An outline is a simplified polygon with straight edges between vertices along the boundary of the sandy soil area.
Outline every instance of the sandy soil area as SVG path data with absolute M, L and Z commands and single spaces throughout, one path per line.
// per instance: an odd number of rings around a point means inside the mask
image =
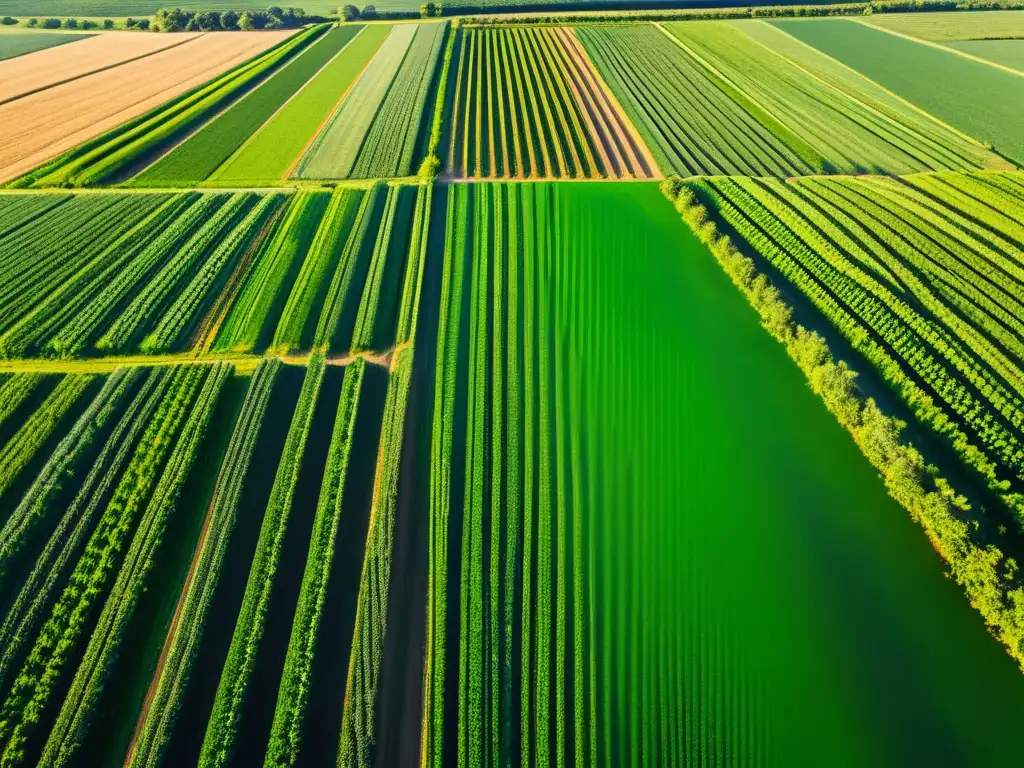
M 289 36 L 292 31 L 208 33 L 188 42 L 119 66 L 32 94 L 0 106 L 0 183 L 10 180 L 47 160 L 176 96 L 247 60 Z M 152 35 L 174 39 L 175 35 Z
M 6 102 L 23 94 L 69 80 L 168 48 L 198 37 L 200 33 L 160 34 L 137 32 L 112 32 L 82 39 L 65 45 L 42 50 L 0 63 L 0 102 Z

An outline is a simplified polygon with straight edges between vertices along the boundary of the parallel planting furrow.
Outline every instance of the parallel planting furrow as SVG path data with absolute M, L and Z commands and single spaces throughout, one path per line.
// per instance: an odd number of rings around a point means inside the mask
M 328 192 L 299 192 L 294 196 L 273 239 L 252 269 L 215 341 L 214 349 L 245 351 L 266 346 L 300 267 L 310 249 L 331 197 Z
M 497 29 L 484 27 L 467 29 L 463 40 L 452 117 L 454 126 L 448 160 L 449 175 L 470 178 L 616 178 L 649 177 L 658 173 L 652 157 L 609 96 L 572 30 L 553 28 Z
M 54 698 L 75 671 L 68 668 L 89 643 L 87 619 L 105 601 L 121 570 L 126 551 L 134 551 L 130 541 L 149 504 L 162 504 L 160 490 L 169 488 L 175 473 L 162 475 L 167 461 L 191 442 L 184 425 L 202 417 L 202 410 L 195 407 L 209 366 L 185 366 L 171 373 L 173 379 L 136 451 L 93 530 L 64 591 L 51 609 L 42 608 L 50 615 L 36 636 L 18 674 L 10 685 L 0 713 L 0 744 L 3 750 L 0 760 L 11 766 L 39 758 L 50 719 L 55 717 Z
M 579 447 L 568 399 L 578 371 L 566 346 L 576 296 L 570 276 L 585 242 L 563 228 L 571 224 L 555 186 L 540 184 L 450 185 L 432 427 L 428 599 L 423 764 L 494 765 L 588 764 L 592 728 L 597 725 L 583 698 L 593 644 L 584 635 L 589 587 L 584 583 L 582 480 L 571 465 L 587 458 L 572 455 L 569 440 Z
M 264 361 L 254 373 L 228 449 L 221 465 L 192 569 L 182 592 L 182 598 L 165 643 L 162 663 L 152 684 L 148 705 L 142 714 L 125 763 L 131 766 L 156 766 L 163 760 L 180 718 L 204 632 L 208 628 L 210 612 L 240 511 L 239 505 L 275 383 L 281 365 L 279 361 Z
M 342 179 L 354 176 L 356 164 L 377 115 L 402 67 L 414 38 L 418 36 L 418 25 L 396 25 L 338 108 L 299 161 L 292 176 L 302 179 Z
M 220 675 L 220 682 L 203 742 L 200 762 L 206 766 L 229 765 L 240 738 L 247 696 L 251 687 L 259 653 L 266 631 L 266 623 L 281 568 L 284 543 L 289 527 L 299 476 L 307 446 L 307 440 L 324 377 L 324 358 L 315 356 L 311 359 L 288 434 L 264 517 L 241 608 L 226 661 Z
M 43 750 L 40 762 L 54 766 L 72 765 L 81 755 L 80 751 L 88 729 L 99 713 L 104 688 L 108 686 L 114 665 L 122 649 L 134 615 L 145 591 L 155 587 L 152 576 L 169 523 L 204 436 L 215 406 L 231 370 L 227 363 L 211 365 L 202 384 L 140 520 L 117 577 L 92 633 L 83 658 L 72 681 Z
M 581 27 L 576 33 L 662 165 L 680 175 L 733 174 L 788 176 L 820 169 L 822 159 L 733 88 L 698 63 L 654 27 L 645 24 L 620 27 Z

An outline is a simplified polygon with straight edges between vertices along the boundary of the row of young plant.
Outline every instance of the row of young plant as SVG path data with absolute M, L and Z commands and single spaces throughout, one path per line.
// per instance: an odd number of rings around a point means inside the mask
M 575 502 L 580 478 L 571 467 L 578 426 L 570 423 L 569 350 L 564 346 L 567 318 L 573 309 L 568 273 L 578 266 L 559 198 L 553 184 L 450 185 L 444 267 L 441 288 L 430 456 L 428 584 L 422 756 L 423 765 L 477 765 L 586 763 L 593 719 L 584 689 L 589 654 L 584 627 L 586 610 L 581 505 Z
M 823 170 L 823 158 L 733 86 L 696 61 L 653 25 L 631 25 L 618 27 L 582 26 L 575 32 L 664 169 L 683 176 L 725 174 L 760 176 L 793 176 Z
M 410 248 L 414 202 L 430 193 L 427 186 L 375 185 L 368 189 L 340 188 L 334 192 L 298 192 L 267 248 L 257 255 L 243 279 L 238 296 L 213 344 L 213 349 L 242 351 L 265 347 L 281 352 L 321 348 L 333 354 L 348 351 L 385 351 L 394 343 L 400 296 Z
M 45 376 L 35 373 L 16 373 L 14 374 L 0 374 L 0 428 L 5 430 L 4 434 L 7 434 L 6 422 L 29 397 L 44 380 Z
M 821 193 L 818 210 L 844 210 L 854 213 L 867 230 L 884 233 L 886 243 L 900 258 L 892 259 L 877 240 L 867 240 L 881 260 L 887 261 L 906 289 L 999 375 L 1014 391 L 1024 391 L 1024 380 L 1020 367 L 1024 359 L 1024 324 L 1020 319 L 1024 314 L 1024 271 L 1019 264 L 1019 245 L 974 222 L 942 202 L 917 193 L 902 183 L 870 179 L 854 186 L 839 180 L 835 183 L 807 184 L 807 190 Z
M 889 492 L 924 529 L 935 548 L 948 564 L 953 578 L 961 586 L 994 635 L 1004 644 L 1012 657 L 1024 668 L 1024 624 L 1019 607 L 1024 601 L 1024 589 L 1018 582 L 1016 565 L 998 547 L 984 541 L 977 525 L 973 524 L 971 505 L 901 436 L 905 424 L 883 413 L 874 400 L 863 395 L 855 384 L 856 373 L 841 361 L 837 363 L 823 338 L 792 321 L 792 309 L 774 285 L 757 268 L 754 262 L 739 251 L 728 234 L 724 234 L 693 188 L 674 178 L 662 184 L 666 195 L 758 313 L 766 330 L 784 345 L 811 385 L 882 477 Z
M 152 587 L 151 576 L 160 553 L 169 523 L 200 447 L 215 407 L 231 369 L 228 364 L 218 363 L 201 373 L 202 383 L 190 405 L 188 418 L 184 421 L 173 449 L 170 453 L 139 522 L 102 611 L 94 627 L 84 654 L 61 705 L 57 719 L 44 746 L 40 763 L 57 767 L 77 764 L 81 759 L 81 747 L 90 726 L 100 713 L 103 690 L 109 686 L 115 661 L 124 651 L 123 647 L 130 624 L 145 590 Z
M 202 441 L 202 436 L 230 368 L 221 364 L 154 369 L 112 431 L 76 495 L 23 584 L 5 582 L 4 589 L 18 594 L 1 630 L 7 639 L 0 663 L 0 688 L 4 695 L 0 711 L 0 764 L 17 765 L 41 759 L 46 764 L 62 764 L 73 757 L 94 711 L 105 679 L 158 551 L 165 525 Z M 116 373 L 100 397 L 124 397 L 133 386 L 126 373 Z M 27 511 L 38 510 L 38 492 L 26 496 Z M 53 475 L 52 468 L 38 479 L 45 484 Z M 69 688 L 71 694 L 62 702 L 56 698 Z M 113 421 L 113 410 L 100 408 Z M 135 433 L 137 440 L 127 439 L 126 431 Z M 55 454 L 55 461 L 63 462 L 62 451 Z M 25 533 L 22 526 L 6 533 Z M 41 574 L 39 565 L 45 563 L 49 569 Z
M 6 308 L 0 326 L 4 339 L 13 334 L 15 347 L 19 338 L 29 334 L 35 323 L 34 318 L 59 305 L 54 294 L 65 295 L 80 273 L 96 263 L 108 251 L 130 241 L 137 226 L 147 228 L 154 210 L 168 201 L 164 195 L 153 195 L 134 200 L 124 197 L 91 196 L 62 205 L 51 214 L 17 230 L 0 242 L 0 276 L 3 280 L 0 298 Z
M 19 234 L 30 234 L 35 227 L 25 227 L 12 234 L 10 248 L 25 248 L 25 259 L 33 258 L 38 266 L 16 267 L 11 259 L 6 270 L 12 307 L 9 323 L 0 322 L 0 355 L 22 358 L 33 354 L 68 356 L 95 352 L 168 352 L 206 346 L 216 336 L 238 297 L 251 310 L 250 276 L 258 277 L 265 261 L 277 257 L 294 226 L 316 224 L 284 214 L 296 210 L 291 196 L 281 193 L 187 193 L 179 195 L 141 194 L 82 196 L 82 213 L 76 201 L 57 207 L 53 219 L 41 217 L 38 227 L 51 225 L 50 246 L 35 248 L 25 247 Z M 62 244 L 77 239 L 68 230 L 78 225 L 92 238 L 63 258 Z M 98 233 L 80 219 L 90 213 L 111 231 Z M 106 208 L 95 211 L 89 200 L 105 201 Z M 292 250 L 286 256 L 301 262 L 301 253 Z
M 58 427 L 87 391 L 95 379 L 91 374 L 64 376 L 41 403 L 26 418 L 0 449 L 0 498 L 6 505 L 8 501 L 5 497 L 9 493 L 23 471 L 31 463 L 54 434 Z M 36 383 L 35 378 L 19 377 L 12 382 L 6 408 L 13 412 L 19 404 L 28 398 Z
M 631 174 L 629 169 L 638 165 L 635 145 L 618 146 L 615 132 L 608 122 L 616 116 L 597 107 L 601 87 L 594 81 L 587 82 L 587 67 L 575 62 L 559 30 L 526 27 L 518 29 L 467 28 L 460 56 L 458 82 L 452 116 L 453 124 L 448 173 L 458 177 L 495 177 L 596 178 Z
M 210 81 L 187 92 L 45 163 L 38 168 L 14 180 L 8 186 L 16 188 L 86 186 L 114 181 L 151 155 L 187 134 L 272 73 L 326 31 L 329 25 L 318 25 L 306 29 L 286 39 L 272 48 Z
M 59 448 L 25 496 L 2 533 L 0 576 L 4 598 L 11 605 L 0 628 L 4 651 L 0 656 L 0 689 L 27 654 L 27 645 L 35 636 L 74 569 L 96 523 L 158 405 L 166 393 L 170 380 L 163 368 L 144 376 L 142 369 L 118 369 L 110 375 L 101 398 L 104 420 L 96 419 L 91 426 L 100 432 L 95 436 L 100 449 L 94 457 L 88 447 L 73 436 Z M 82 480 L 64 488 L 65 472 L 86 472 Z M 64 465 L 68 459 L 83 464 Z M 60 500 L 71 497 L 63 509 Z M 88 412 L 84 415 L 88 423 L 92 417 Z M 31 563 L 20 569 L 20 563 Z
M 264 514 L 256 552 L 250 568 L 245 593 L 226 660 L 220 673 L 220 680 L 200 754 L 200 765 L 221 766 L 229 764 L 238 740 L 242 738 L 243 713 L 266 628 L 266 623 L 278 573 L 282 566 L 282 554 L 310 429 L 324 377 L 325 361 L 322 355 L 313 355 L 308 362 L 302 387 L 277 469 L 272 490 Z
M 8 195 L 0 196 L 0 238 L 6 238 L 9 234 L 62 204 L 74 199 L 72 195 L 53 193 L 48 195 Z
M 35 478 L 0 529 L 0 594 L 3 589 L 15 559 L 37 529 L 47 530 L 54 522 L 51 516 L 57 512 L 59 498 L 67 478 L 73 476 L 82 460 L 88 456 L 94 442 L 99 439 L 108 421 L 118 415 L 133 378 L 125 369 L 118 369 L 106 378 L 101 390 L 81 413 L 53 450 Z M 27 418 L 9 445 L 20 444 L 20 448 L 29 448 L 27 437 L 35 431 L 35 441 L 38 446 L 40 436 L 48 437 L 47 428 L 52 432 L 63 419 L 65 409 L 76 402 L 92 385 L 94 377 L 70 375 L 64 378 L 51 393 Z M 27 400 L 27 394 L 35 390 L 45 377 L 37 374 L 13 375 L 10 383 L 18 385 L 21 402 Z M 15 459 L 12 464 L 25 464 L 24 460 Z
M 179 608 L 164 643 L 163 661 L 150 685 L 151 696 L 140 715 L 135 735 L 124 763 L 131 766 L 153 766 L 161 764 L 181 719 L 183 706 L 210 617 L 210 609 L 226 561 L 228 548 L 239 517 L 242 494 L 266 417 L 273 390 L 282 366 L 278 359 L 263 360 L 253 374 L 227 450 L 222 461 L 206 515 L 204 530 L 193 559 L 195 564 L 183 587 Z
M 1021 474 L 1023 455 L 1021 446 L 1022 398 L 997 375 L 1000 363 L 1020 371 L 1014 363 L 983 342 L 984 326 L 964 335 L 965 324 L 956 307 L 941 302 L 941 284 L 922 279 L 914 292 L 901 280 L 891 280 L 888 286 L 861 265 L 878 258 L 904 280 L 922 278 L 905 268 L 904 260 L 917 257 L 916 247 L 910 243 L 890 257 L 888 241 L 898 246 L 901 237 L 896 231 L 884 243 L 876 239 L 886 233 L 884 222 L 875 222 L 879 235 L 857 225 L 856 219 L 871 213 L 860 208 L 837 209 L 847 214 L 841 223 L 854 227 L 841 232 L 826 215 L 805 202 L 796 208 L 786 185 L 748 180 L 713 180 L 699 184 L 722 218 L 819 308 L 856 349 L 867 357 L 924 423 L 946 437 L 967 463 L 978 471 L 1010 507 L 1022 512 L 1022 497 L 1012 487 Z

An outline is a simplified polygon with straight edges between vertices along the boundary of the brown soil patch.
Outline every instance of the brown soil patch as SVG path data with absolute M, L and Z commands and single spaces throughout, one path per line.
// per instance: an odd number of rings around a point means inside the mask
M 144 58 L 32 94 L 0 106 L 0 147 L 4 148 L 0 162 L 0 183 L 19 176 L 51 158 L 155 107 L 242 63 L 291 35 L 291 31 L 276 32 L 230 32 L 205 34 L 187 44 L 164 50 Z
M 560 28 L 555 31 L 562 44 L 575 64 L 575 71 L 570 74 L 577 79 L 587 98 L 587 109 L 594 111 L 601 130 L 599 137 L 606 145 L 617 148 L 612 154 L 627 162 L 630 170 L 620 169 L 620 175 L 641 178 L 657 177 L 661 175 L 653 155 L 627 116 L 610 89 L 597 72 L 589 56 L 572 30 L 568 28 Z
M 0 63 L 0 102 L 6 102 L 32 92 L 74 79 L 176 46 L 198 37 L 200 33 L 168 34 L 156 34 L 145 32 L 118 32 L 97 35 L 62 46 L 46 49 Z

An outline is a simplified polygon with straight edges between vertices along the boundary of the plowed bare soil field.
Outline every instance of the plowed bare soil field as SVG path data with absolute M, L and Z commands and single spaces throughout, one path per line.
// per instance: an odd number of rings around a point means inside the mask
M 5 148 L 0 163 L 0 182 L 7 181 L 45 161 L 174 97 L 245 61 L 276 44 L 293 32 L 251 32 L 211 33 L 152 55 L 50 88 L 0 106 L 0 145 Z
M 153 54 L 162 50 L 178 46 L 199 36 L 198 33 L 184 33 L 180 35 L 156 35 L 145 32 L 118 32 L 86 37 L 62 47 L 45 49 L 0 63 L 0 103 L 4 103 L 33 92 Z

